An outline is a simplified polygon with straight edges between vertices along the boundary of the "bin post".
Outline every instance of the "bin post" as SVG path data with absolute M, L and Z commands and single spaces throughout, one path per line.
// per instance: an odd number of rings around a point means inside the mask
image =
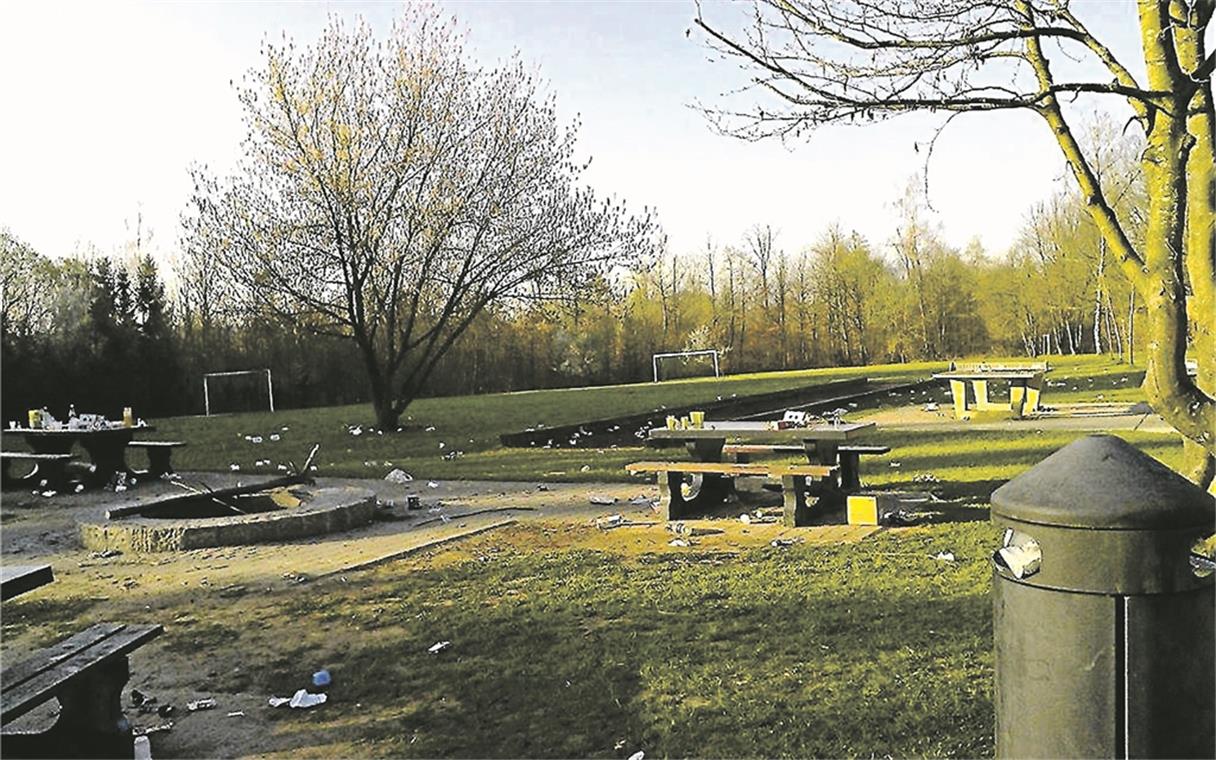
M 1216 582 L 1204 563 L 1191 553 L 1195 544 L 1216 532 L 1216 504 L 1210 495 L 1116 436 L 1090 436 L 1074 441 L 997 490 L 992 497 L 992 521 L 1007 530 L 993 557 L 996 738 L 997 757 L 1177 757 L 1216 758 Z

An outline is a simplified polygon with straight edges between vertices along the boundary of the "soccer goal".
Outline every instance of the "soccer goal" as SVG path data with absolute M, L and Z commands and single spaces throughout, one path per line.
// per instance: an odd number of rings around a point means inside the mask
M 669 367 L 674 363 L 681 369 L 678 374 L 668 372 L 668 379 L 675 377 L 686 377 L 695 374 L 700 367 L 708 367 L 711 363 L 714 376 L 720 377 L 719 351 L 715 349 L 660 353 L 656 353 L 652 357 L 654 383 L 660 381 L 660 366 L 661 360 L 665 360 L 665 365 Z
M 275 411 L 271 369 L 205 373 L 203 376 L 203 387 L 206 416 L 211 416 L 213 405 L 223 411 L 256 411 L 268 406 L 270 413 Z

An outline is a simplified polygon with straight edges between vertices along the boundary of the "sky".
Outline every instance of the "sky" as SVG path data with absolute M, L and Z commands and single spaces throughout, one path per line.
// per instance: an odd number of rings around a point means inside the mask
M 0 224 L 47 256 L 117 251 L 134 238 L 137 217 L 157 256 L 171 263 L 191 186 L 187 169 L 199 163 L 222 173 L 236 161 L 243 132 L 240 109 L 231 82 L 259 63 L 259 44 L 287 35 L 303 45 L 315 40 L 330 14 L 364 18 L 383 34 L 401 7 L 398 3 L 299 2 L 109 3 L 0 2 L 0 190 Z M 696 11 L 692 0 L 661 2 L 468 1 L 443 3 L 467 29 L 470 50 L 487 65 L 518 51 L 551 84 L 563 119 L 581 118 L 578 152 L 593 161 L 584 179 L 600 193 L 625 199 L 630 208 L 653 207 L 675 253 L 701 252 L 709 239 L 717 245 L 739 244 L 750 227 L 766 223 L 778 231 L 777 247 L 791 252 L 811 244 L 831 223 L 859 231 L 880 248 L 890 243 L 896 224 L 894 204 L 913 174 L 924 167 L 924 147 L 943 117 L 914 114 L 869 127 L 826 127 L 798 145 L 743 142 L 714 133 L 693 104 L 721 102 L 718 95 L 742 81 L 734 64 L 713 62 L 698 33 L 687 34 Z M 954 121 L 938 141 L 930 168 L 930 199 L 947 242 L 960 248 L 976 237 L 993 254 L 1012 244 L 1027 210 L 1069 182 L 1050 132 L 1038 117 L 1021 112 L 998 115 L 967 114 Z M 1123 0 L 1077 2 L 1078 12 L 1130 65 L 1139 53 L 1133 6 Z M 707 15 L 729 18 L 739 8 L 706 2 Z

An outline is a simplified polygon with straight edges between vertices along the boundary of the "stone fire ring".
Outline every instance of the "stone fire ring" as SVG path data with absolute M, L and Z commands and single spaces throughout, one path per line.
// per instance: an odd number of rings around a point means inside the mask
M 224 517 L 168 519 L 139 517 L 114 520 L 103 523 L 82 524 L 80 528 L 83 547 L 93 551 L 116 550 L 127 552 L 161 552 L 187 550 L 211 547 L 281 542 L 311 536 L 344 531 L 368 524 L 373 520 L 376 507 L 376 496 L 371 490 L 361 488 L 343 487 L 310 490 L 306 501 L 298 506 L 268 512 Z

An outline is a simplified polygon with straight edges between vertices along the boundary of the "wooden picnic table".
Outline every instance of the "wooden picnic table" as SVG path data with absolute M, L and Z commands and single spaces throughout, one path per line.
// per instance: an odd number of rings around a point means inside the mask
M 0 601 L 6 601 L 19 595 L 51 583 L 54 579 L 51 565 L 8 565 L 0 566 Z
M 152 426 L 126 426 L 116 424 L 101 428 L 83 428 L 75 429 L 65 428 L 50 429 L 12 428 L 4 432 L 9 435 L 21 435 L 34 453 L 45 454 L 68 454 L 77 443 L 87 452 L 92 463 L 91 479 L 95 485 L 104 485 L 110 482 L 118 472 L 130 477 L 135 474 L 127 465 L 125 458 L 126 449 L 137 432 L 149 432 L 156 429 Z

